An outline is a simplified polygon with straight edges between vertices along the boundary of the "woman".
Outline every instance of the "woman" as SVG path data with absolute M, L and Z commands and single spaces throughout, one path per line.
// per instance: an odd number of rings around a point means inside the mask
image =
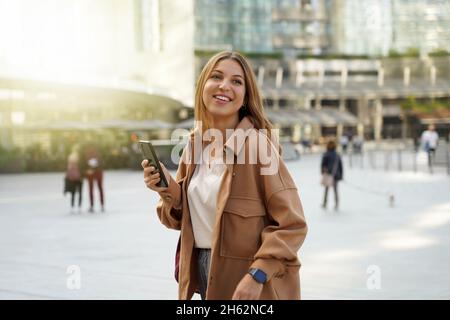
M 195 112 L 196 126 L 183 152 L 175 179 L 163 168 L 164 173 L 169 181 L 169 188 L 158 188 L 159 175 L 152 166 L 147 167 L 147 160 L 143 160 L 144 180 L 148 188 L 158 192 L 161 197 L 157 210 L 161 222 L 169 228 L 181 230 L 181 241 L 179 273 L 179 299 L 190 299 L 197 290 L 203 299 L 300 299 L 299 263 L 297 252 L 305 239 L 307 227 L 297 189 L 276 147 L 271 141 L 271 125 L 264 114 L 261 98 L 252 69 L 246 59 L 236 52 L 221 52 L 210 59 L 200 74 L 195 93 Z M 268 144 L 271 157 L 270 163 L 258 149 L 264 142 Z
M 78 193 L 78 211 L 81 212 L 82 196 L 82 179 L 81 172 L 79 164 L 79 155 L 78 148 L 79 147 L 75 146 L 69 156 L 68 155 L 66 178 L 69 185 L 68 189 L 71 194 L 71 212 L 73 212 L 75 198 L 75 194 Z
M 325 208 L 327 207 L 327 200 L 329 187 L 333 187 L 335 198 L 335 210 L 338 210 L 339 203 L 338 188 L 338 182 L 343 179 L 343 167 L 340 155 L 336 151 L 336 143 L 331 139 L 327 144 L 327 151 L 323 154 L 321 164 L 321 171 L 322 175 L 328 175 L 331 177 L 330 182 L 323 182 L 325 189 L 324 197 L 322 207 Z
M 99 190 L 101 210 L 103 212 L 105 211 L 104 206 L 103 176 L 103 170 L 101 164 L 100 157 L 100 153 L 94 145 L 91 144 L 86 147 L 85 154 L 86 164 L 87 168 L 85 174 L 88 181 L 89 191 L 89 197 L 90 203 L 89 212 L 94 214 L 94 182 L 96 182 Z

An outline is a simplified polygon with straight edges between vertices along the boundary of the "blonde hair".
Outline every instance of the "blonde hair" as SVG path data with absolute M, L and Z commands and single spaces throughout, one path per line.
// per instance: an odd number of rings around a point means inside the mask
M 70 153 L 68 157 L 68 162 L 71 163 L 75 163 L 73 162 L 78 163 L 79 161 L 79 154 L 76 152 L 74 151 Z
M 210 59 L 203 68 L 198 79 L 195 92 L 195 107 L 194 112 L 196 121 L 201 121 L 202 127 L 202 133 L 206 130 L 211 128 L 211 124 L 202 95 L 205 84 L 212 72 L 215 66 L 221 61 L 227 59 L 231 59 L 237 62 L 242 68 L 244 72 L 245 86 L 244 108 L 239 109 L 239 120 L 246 116 L 247 116 L 256 129 L 266 129 L 270 139 L 271 135 L 271 130 L 273 126 L 267 118 L 264 112 L 263 104 L 260 92 L 258 88 L 256 78 L 250 64 L 244 56 L 237 52 L 233 51 L 224 51 L 218 53 L 212 57 Z

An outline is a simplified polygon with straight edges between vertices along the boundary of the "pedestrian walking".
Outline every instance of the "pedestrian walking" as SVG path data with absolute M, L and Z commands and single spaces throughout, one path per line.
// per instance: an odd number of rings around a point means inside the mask
M 438 145 L 439 136 L 435 129 L 435 125 L 431 124 L 427 127 L 429 128 L 423 132 L 421 136 L 421 143 L 424 149 L 428 156 L 428 165 L 431 172 L 432 170 L 436 149 Z
M 325 187 L 324 196 L 323 200 L 322 207 L 326 209 L 327 205 L 328 192 L 330 187 L 332 187 L 334 191 L 335 201 L 335 210 L 338 210 L 339 205 L 338 182 L 343 179 L 343 168 L 342 161 L 340 155 L 336 151 L 336 143 L 331 139 L 327 144 L 327 151 L 323 154 L 321 162 L 322 185 Z
M 85 152 L 86 170 L 85 175 L 88 181 L 89 191 L 89 197 L 90 203 L 89 212 L 94 214 L 94 182 L 97 186 L 99 191 L 101 210 L 104 213 L 104 201 L 103 178 L 103 170 L 99 150 L 92 144 L 87 146 Z
M 78 192 L 78 212 L 81 212 L 82 198 L 82 184 L 83 184 L 81 171 L 80 168 L 80 160 L 79 151 L 77 146 L 75 146 L 68 157 L 67 164 L 66 178 L 65 185 L 65 192 L 70 192 L 71 196 L 71 213 L 75 213 L 74 212 L 75 197 Z
M 340 137 L 340 142 L 339 140 L 342 150 L 342 151 L 344 154 L 348 151 L 347 150 L 349 143 L 349 137 L 345 134 Z
M 356 154 L 361 154 L 362 152 L 364 140 L 362 136 L 358 135 L 356 135 L 352 140 L 352 145 L 353 153 Z
M 179 299 L 191 299 L 195 292 L 199 292 L 202 299 L 300 299 L 300 264 L 297 253 L 306 236 L 307 227 L 297 188 L 280 155 L 280 150 L 271 131 L 272 126 L 264 112 L 261 96 L 252 68 L 247 60 L 237 52 L 221 52 L 212 57 L 203 69 L 198 79 L 195 96 L 195 115 L 196 123 L 180 160 L 176 178 L 171 177 L 166 168 L 161 168 L 169 181 L 169 188 L 158 188 L 159 175 L 152 166 L 147 167 L 147 160 L 142 161 L 145 185 L 160 194 L 161 198 L 157 207 L 157 214 L 163 224 L 169 228 L 181 230 L 179 246 Z M 263 162 L 257 148 L 266 142 L 271 155 L 270 162 Z

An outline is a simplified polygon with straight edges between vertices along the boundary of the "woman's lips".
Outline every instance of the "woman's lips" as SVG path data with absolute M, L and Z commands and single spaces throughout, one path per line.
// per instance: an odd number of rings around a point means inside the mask
M 219 105 L 225 105 L 229 103 L 230 102 L 232 101 L 227 101 L 219 99 L 215 97 L 213 97 L 214 102 Z

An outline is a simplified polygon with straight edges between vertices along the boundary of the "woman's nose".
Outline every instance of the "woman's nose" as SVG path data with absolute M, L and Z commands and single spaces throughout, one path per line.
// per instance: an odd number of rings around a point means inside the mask
M 225 90 L 229 89 L 229 82 L 225 79 L 219 84 L 219 88 Z

